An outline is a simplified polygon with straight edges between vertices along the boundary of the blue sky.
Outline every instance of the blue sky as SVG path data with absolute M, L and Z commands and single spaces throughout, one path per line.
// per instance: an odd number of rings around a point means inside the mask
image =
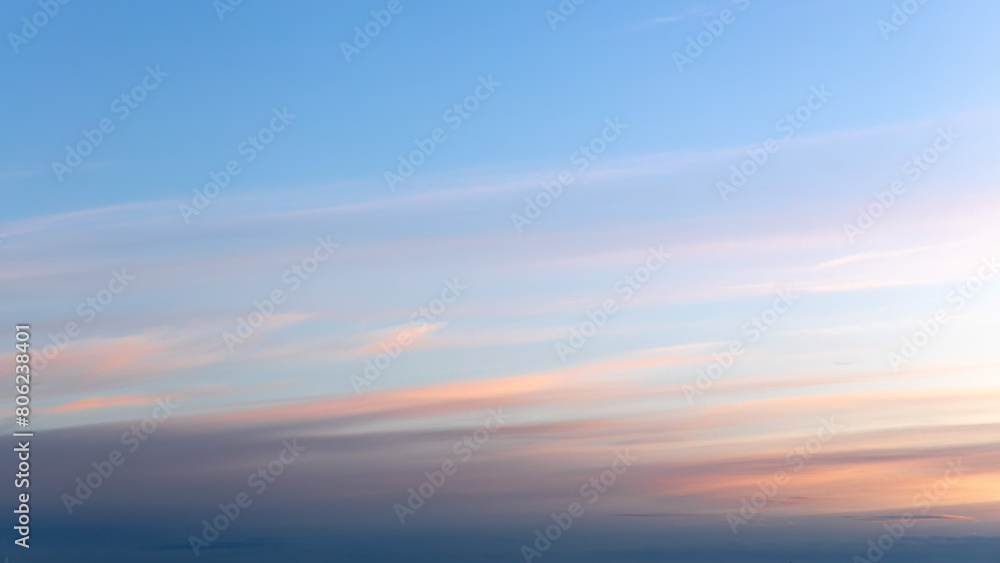
M 1000 119 L 995 24 L 1000 7 L 986 2 L 585 1 L 552 26 L 553 2 L 401 2 L 390 22 L 348 61 L 342 48 L 390 2 L 241 3 L 219 16 L 212 2 L 62 4 L 37 34 L 2 54 L 7 133 L 0 142 L 1 317 L 32 324 L 33 426 L 44 431 L 36 503 L 39 526 L 59 532 L 29 560 L 103 559 L 195 560 L 190 538 L 247 484 L 246 474 L 273 461 L 285 440 L 297 439 L 309 448 L 219 541 L 200 554 L 203 560 L 395 561 L 407 553 L 458 554 L 478 561 L 524 560 L 524 546 L 624 449 L 640 459 L 541 560 L 849 561 L 906 511 L 921 511 L 918 525 L 891 556 L 929 562 L 946 552 L 967 561 L 992 561 L 997 551 L 997 294 Z M 491 408 L 512 417 L 405 523 L 396 507 L 430 473 L 458 455 L 452 444 L 478 431 Z M 85 503 L 67 506 L 67 495 L 167 398 L 181 405 Z M 778 469 L 793 473 L 737 534 L 731 517 Z M 40 4 L 17 1 L 0 9 L 4 32 L 18 34 Z M 68 173 L 66 149 L 99 137 L 98 146 Z M 391 190 L 385 174 L 399 173 L 400 158 L 424 160 Z M 916 500 L 945 477 L 945 487 L 925 508 Z M 789 459 L 813 443 L 819 447 L 799 469 Z M 94 545 L 91 538 L 121 532 L 116 545 Z M 960 461 L 972 468 L 954 480 L 948 468 Z M 431 155 L 410 156 L 436 137 Z M 692 57 L 680 70 L 674 53 Z M 701 36 L 701 53 L 686 51 Z
M 230 157 L 240 139 L 257 129 L 273 107 L 286 107 L 301 118 L 239 184 L 242 191 L 265 190 L 275 183 L 322 186 L 349 179 L 365 186 L 330 194 L 349 200 L 379 195 L 376 180 L 416 138 L 441 125 L 442 111 L 469 94 L 479 76 L 492 74 L 503 86 L 420 172 L 424 176 L 476 171 L 543 170 L 557 162 L 609 115 L 633 124 L 617 155 L 741 146 L 769 134 L 773 121 L 795 106 L 812 85 L 825 84 L 839 96 L 837 107 L 809 122 L 810 133 L 899 123 L 987 107 L 996 99 L 997 78 L 987 71 L 998 56 L 988 45 L 991 4 L 965 4 L 944 9 L 927 4 L 886 42 L 875 23 L 891 15 L 891 2 L 859 3 L 845 10 L 838 2 L 753 3 L 735 19 L 693 64 L 678 72 L 670 56 L 728 3 L 632 2 L 622 5 L 586 2 L 553 31 L 546 21 L 542 4 L 410 4 L 348 65 L 337 45 L 354 37 L 353 26 L 363 26 L 379 4 L 304 3 L 280 11 L 245 2 L 219 20 L 208 2 L 169 5 L 110 3 L 77 9 L 71 2 L 18 53 L 4 59 L 12 113 L 3 153 L 6 184 L 23 194 L 4 209 L 7 218 L 130 201 L 177 199 Z M 59 183 L 49 167 L 81 133 L 109 116 L 111 101 L 140 82 L 147 65 L 158 65 L 171 76 L 87 159 L 87 168 Z M 33 3 L 7 7 L 8 28 L 16 32 L 20 14 L 31 15 Z M 674 15 L 678 21 L 654 23 Z

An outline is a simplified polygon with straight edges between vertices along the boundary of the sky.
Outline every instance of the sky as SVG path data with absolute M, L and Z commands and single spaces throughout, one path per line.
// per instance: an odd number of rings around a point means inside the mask
M 677 562 L 996 561 L 1000 551 L 998 367 L 1000 151 L 999 6 L 989 2 L 788 0 L 456 2 L 72 2 L 15 0 L 0 7 L 5 135 L 0 136 L 0 316 L 11 330 L 0 361 L 15 366 L 15 324 L 31 326 L 31 549 L 7 543 L 8 561 L 485 561 Z M 9 409 L 2 418 L 9 432 L 21 431 Z M 0 462 L 13 476 L 18 460 L 10 453 Z M 6 386 L 0 399 L 13 409 L 15 391 Z

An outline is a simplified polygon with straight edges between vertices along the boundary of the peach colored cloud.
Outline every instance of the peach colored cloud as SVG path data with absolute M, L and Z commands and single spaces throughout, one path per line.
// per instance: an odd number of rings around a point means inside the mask
M 86 398 L 42 409 L 43 412 L 54 413 L 62 413 L 113 407 L 134 406 L 149 404 L 155 402 L 156 399 L 144 396 L 136 393 L 120 395 L 95 397 Z
M 443 327 L 445 323 L 435 323 L 417 326 L 405 325 L 399 325 L 378 331 L 370 336 L 378 338 L 378 342 L 360 348 L 355 351 L 355 355 L 362 356 L 377 354 L 384 351 L 382 344 L 391 345 L 399 341 L 400 337 L 411 342 L 408 346 L 415 346 L 420 339 L 428 333 Z

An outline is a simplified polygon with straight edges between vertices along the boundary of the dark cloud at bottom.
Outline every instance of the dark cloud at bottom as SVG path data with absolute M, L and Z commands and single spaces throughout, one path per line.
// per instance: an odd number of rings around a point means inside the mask
M 116 424 L 39 432 L 33 440 L 31 550 L 9 545 L 4 553 L 11 561 L 64 562 L 316 562 L 524 561 L 520 546 L 535 544 L 535 530 L 551 525 L 550 513 L 566 510 L 565 496 L 544 497 L 524 510 L 524 498 L 507 499 L 469 491 L 460 480 L 450 483 L 403 526 L 394 516 L 392 506 L 421 475 L 422 468 L 401 462 L 398 456 L 368 458 L 368 453 L 399 437 L 375 434 L 365 438 L 329 436 L 331 422 L 295 425 L 204 430 L 183 420 L 155 432 L 141 448 L 125 454 L 126 462 L 81 505 L 68 514 L 61 495 L 74 492 L 77 477 L 84 477 L 114 449 L 125 450 L 120 439 L 124 426 Z M 763 515 L 733 536 L 722 516 L 673 514 L 668 511 L 658 514 L 615 513 L 602 503 L 581 517 L 535 561 L 726 563 L 845 562 L 865 553 L 867 542 L 883 533 L 881 517 L 846 517 L 842 515 L 776 518 Z M 1000 561 L 1000 536 L 972 536 L 983 527 L 947 530 L 928 520 L 906 534 L 882 561 L 992 563 Z M 187 539 L 202 532 L 203 522 L 219 515 L 219 503 L 231 503 L 239 492 L 250 492 L 254 502 L 196 558 Z M 310 449 L 263 493 L 254 495 L 245 479 L 255 468 L 274 459 L 293 436 Z M 431 444 L 439 438 L 432 434 L 405 438 Z M 12 476 L 16 471 L 9 457 L 1 465 Z M 561 489 L 576 490 L 576 480 L 570 480 Z M 476 471 L 486 471 L 492 464 L 484 463 Z M 13 514 L 8 516 L 12 536 Z

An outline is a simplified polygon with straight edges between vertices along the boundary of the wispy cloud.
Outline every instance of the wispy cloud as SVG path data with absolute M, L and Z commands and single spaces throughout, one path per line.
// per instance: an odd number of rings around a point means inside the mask
M 644 21 L 634 26 L 634 29 L 648 28 L 666 24 L 670 24 L 682 21 L 691 17 L 699 16 L 707 14 L 711 12 L 710 8 L 703 4 L 698 4 L 686 10 L 675 14 L 655 17 Z

